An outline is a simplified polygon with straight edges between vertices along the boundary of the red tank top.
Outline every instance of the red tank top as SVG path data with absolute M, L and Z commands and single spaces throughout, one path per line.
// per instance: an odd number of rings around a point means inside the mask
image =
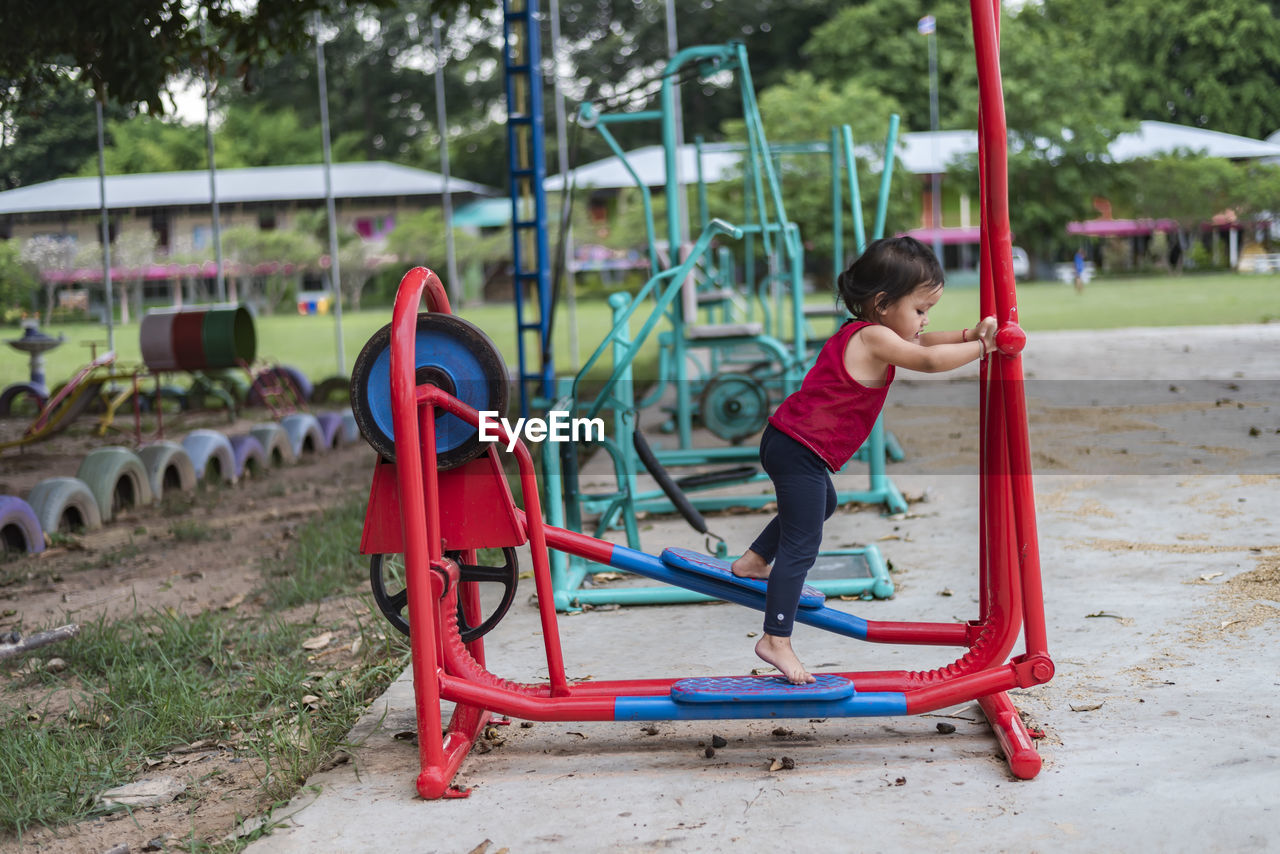
M 844 326 L 824 344 L 814 365 L 805 376 L 800 389 L 787 397 L 768 420 L 774 427 L 808 447 L 834 472 L 839 471 L 868 437 L 882 409 L 895 374 L 895 367 L 889 364 L 883 388 L 868 388 L 849 376 L 843 362 L 844 351 L 852 336 L 871 323 L 866 321 L 855 321 Z

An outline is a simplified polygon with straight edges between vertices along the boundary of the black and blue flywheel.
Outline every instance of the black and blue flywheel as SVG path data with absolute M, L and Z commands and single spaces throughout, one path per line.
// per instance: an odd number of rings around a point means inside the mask
M 417 316 L 414 350 L 415 385 L 432 384 L 479 411 L 495 411 L 505 416 L 509 393 L 508 378 L 502 357 L 490 338 L 476 326 L 454 315 L 424 311 Z M 376 332 L 365 345 L 355 363 L 350 384 L 352 410 L 362 435 L 380 455 L 389 460 L 395 460 L 395 440 L 391 406 L 390 361 L 391 328 L 389 324 Z M 435 425 L 439 469 L 455 468 L 481 455 L 487 446 L 480 442 L 477 427 L 442 409 L 437 409 Z

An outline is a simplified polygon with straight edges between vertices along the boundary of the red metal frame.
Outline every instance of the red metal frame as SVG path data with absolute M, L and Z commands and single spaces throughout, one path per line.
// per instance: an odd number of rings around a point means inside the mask
M 566 679 L 548 558 L 548 547 L 609 564 L 614 544 L 543 523 L 532 457 L 522 442 L 514 447 L 524 511 L 517 510 L 505 483 L 484 493 L 490 519 L 495 496 L 505 495 L 514 523 L 494 526 L 504 544 L 514 532 L 528 539 L 549 673 L 547 683 L 517 684 L 498 677 L 485 668 L 483 642 L 461 643 L 455 613 L 459 594 L 472 626 L 478 623 L 478 604 L 469 585 L 458 585 L 458 569 L 446 556 L 445 532 L 469 546 L 498 544 L 478 542 L 476 522 L 442 522 L 441 505 L 460 501 L 457 482 L 437 470 L 435 415 L 439 408 L 477 425 L 477 412 L 434 386 L 416 386 L 414 346 L 418 308 L 425 297 L 427 311 L 450 312 L 448 299 L 437 275 L 419 267 L 404 276 L 394 306 L 390 350 L 391 409 L 395 435 L 419 441 L 397 441 L 395 467 L 381 466 L 371 495 L 363 551 L 404 550 L 421 768 L 416 787 L 424 799 L 464 795 L 450 784 L 466 754 L 494 712 L 534 720 L 614 720 L 617 700 L 668 695 L 673 678 L 572 683 Z M 998 55 L 998 1 L 974 0 L 971 5 L 980 87 L 980 178 L 982 185 L 982 314 L 999 318 L 998 351 L 981 366 L 981 423 L 979 616 L 966 624 L 868 621 L 866 640 L 873 642 L 963 646 L 966 652 L 950 665 L 930 671 L 843 672 L 859 693 L 900 692 L 908 715 L 928 712 L 969 700 L 979 701 L 1017 778 L 1031 778 L 1040 770 L 1040 757 L 1006 691 L 1048 682 L 1054 671 L 1046 640 L 1020 351 L 1026 339 L 1018 326 L 1008 218 L 1005 127 Z M 442 734 L 441 701 L 456 703 L 448 731 Z M 503 478 L 500 467 L 480 465 L 468 476 Z M 1025 646 L 1023 654 L 1009 657 L 1021 631 Z M 399 532 L 386 522 L 399 516 Z

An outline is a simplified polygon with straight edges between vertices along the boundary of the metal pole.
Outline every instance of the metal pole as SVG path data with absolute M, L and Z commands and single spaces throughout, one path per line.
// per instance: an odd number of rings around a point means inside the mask
M 209 181 L 212 206 L 212 230 L 215 254 L 216 274 L 216 294 L 218 302 L 226 302 L 226 290 L 221 238 L 219 203 L 216 186 L 216 165 L 214 147 L 214 138 L 211 126 L 211 87 L 209 70 L 207 66 L 204 71 L 206 116 L 205 123 L 208 158 Z
M 114 352 L 115 348 L 114 331 L 114 308 L 113 301 L 110 244 L 110 230 L 105 188 L 103 96 L 99 96 L 95 101 L 97 124 L 97 135 L 99 178 L 104 280 L 106 296 L 106 320 L 108 332 L 108 350 Z
M 558 61 L 559 46 L 561 41 L 558 0 L 551 0 L 549 9 L 552 44 L 552 75 L 555 103 L 558 166 L 561 179 L 561 190 L 562 208 L 569 192 L 569 171 L 566 131 L 567 124 L 565 102 L 559 74 Z M 566 230 L 561 242 L 563 246 L 562 269 L 566 281 L 571 366 L 575 375 L 580 367 L 577 316 L 576 309 L 575 276 L 570 264 L 573 253 L 571 218 L 569 223 L 561 221 L 561 227 Z
M 673 86 L 673 124 L 676 150 L 675 167 L 675 184 L 677 191 L 677 199 L 667 199 L 667 205 L 675 204 L 678 213 L 680 233 L 679 238 L 682 243 L 689 233 L 688 213 L 684 195 L 684 185 L 681 179 L 681 149 L 684 143 L 681 93 L 679 87 Z M 678 50 L 678 46 L 674 0 L 666 0 L 666 32 L 669 59 L 674 58 Z M 671 246 L 669 250 L 672 266 L 680 263 L 680 246 Z
M 436 61 L 434 79 L 436 100 L 437 123 L 440 136 L 441 171 L 443 178 L 442 204 L 446 246 L 447 288 L 454 304 L 462 304 L 462 290 L 457 268 L 453 230 L 453 211 L 450 187 L 450 166 L 447 133 L 447 118 L 443 74 L 444 60 L 441 52 L 440 35 L 440 20 L 437 16 L 432 22 L 432 40 Z
M 939 113 L 937 67 L 936 24 L 928 34 L 929 75 L 930 81 L 930 126 L 934 136 L 931 140 L 935 164 L 934 169 L 940 168 L 936 165 L 937 156 L 937 145 L 936 134 L 939 128 Z M 941 175 L 935 170 L 931 175 L 931 184 L 933 239 L 933 250 L 941 265 L 943 261 L 940 185 Z
M 216 300 L 221 303 L 226 301 L 225 277 L 222 250 L 219 205 L 216 186 L 216 165 L 214 149 L 214 140 L 211 123 L 211 89 L 210 58 L 207 54 L 204 72 L 206 114 L 205 123 L 209 179 L 211 199 L 212 229 L 214 245 L 216 273 Z M 202 38 L 207 37 L 207 10 L 205 19 L 201 24 Z
M 339 375 L 346 375 L 346 366 L 342 320 L 342 298 L 335 201 L 332 189 L 330 135 L 324 53 L 320 35 L 320 16 L 317 12 L 314 17 L 320 113 L 321 117 L 324 167 L 323 171 L 327 213 L 330 256 L 330 280 L 333 287 L 337 359 L 337 368 Z

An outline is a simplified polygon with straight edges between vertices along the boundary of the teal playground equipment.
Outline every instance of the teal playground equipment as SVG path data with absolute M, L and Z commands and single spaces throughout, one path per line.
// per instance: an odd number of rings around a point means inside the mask
M 774 160 L 778 153 L 766 144 L 741 44 L 686 49 L 672 59 L 663 75 L 662 110 L 605 115 L 589 103 L 581 109 L 582 122 L 598 129 L 635 181 L 642 197 L 651 264 L 658 272 L 632 297 L 622 293 L 611 296 L 614 324 L 574 378 L 559 381 L 553 409 L 589 419 L 606 416 L 614 432 L 600 444 L 613 465 L 616 487 L 606 494 L 586 494 L 578 488 L 577 452 L 544 446 L 542 460 L 550 519 L 580 532 L 594 513 L 596 537 L 613 527 L 623 528 L 630 547 L 640 548 L 636 511 L 678 512 L 707 538 L 708 549 L 726 557 L 727 547 L 709 529 L 700 509 L 764 505 L 774 499 L 769 494 L 697 495 L 700 490 L 766 479 L 751 465 L 675 479 L 667 473 L 664 464 L 685 466 L 756 459 L 755 448 L 735 447 L 701 449 L 692 447 L 693 388 L 700 383 L 702 403 L 737 423 L 748 420 L 742 409 L 759 415 L 751 432 L 759 431 L 777 399 L 798 387 L 810 358 L 803 301 L 803 253 L 798 226 L 787 220 Z M 680 190 L 675 182 L 672 80 L 688 62 L 703 76 L 732 69 L 737 72 L 748 117 L 748 141 L 743 147 L 746 225 L 736 225 L 709 216 L 704 183 L 699 179 L 699 237 L 691 244 L 681 244 L 675 205 L 668 205 L 666 244 L 656 239 L 651 195 L 608 128 L 615 122 L 662 122 L 669 199 Z M 551 567 L 558 609 L 588 604 L 689 601 L 703 597 L 677 588 L 583 588 L 591 564 L 581 556 L 554 555 Z M 884 561 L 874 545 L 826 553 L 811 578 L 815 587 L 828 595 L 890 596 L 893 589 Z M 761 321 L 696 324 L 699 304 L 734 302 L 730 241 L 744 245 L 749 281 L 758 239 L 770 265 L 753 296 L 763 316 Z M 907 509 L 905 501 L 884 470 L 886 451 L 883 427 L 878 425 L 860 458 L 870 462 L 871 480 L 867 490 L 840 492 L 841 502 L 884 503 L 893 513 Z M 637 412 L 656 402 L 668 384 L 674 384 L 682 448 L 655 452 L 639 428 Z M 658 333 L 663 366 L 657 390 L 637 402 L 632 371 L 636 355 L 663 321 L 670 327 Z M 831 144 L 816 148 L 833 157 L 833 178 L 838 178 L 841 161 L 849 165 L 855 233 L 859 248 L 865 243 L 855 174 L 851 132 L 846 129 Z M 704 350 L 713 366 L 709 376 L 693 377 L 688 372 L 694 350 Z M 892 160 L 886 160 L 876 232 L 882 232 Z M 642 466 L 660 483 L 658 491 L 640 492 L 636 481 Z M 586 377 L 607 358 L 612 361 L 607 379 L 589 386 Z M 839 180 L 833 180 L 833 209 L 843 215 Z M 789 314 L 791 337 L 785 341 L 773 334 Z M 755 372 L 726 370 L 727 366 L 756 363 Z M 890 125 L 889 152 L 896 141 L 896 116 Z M 641 322 L 633 337 L 632 320 Z M 681 246 L 674 256 L 665 249 Z
M 691 431 L 696 417 L 715 435 L 735 444 L 760 430 L 775 404 L 799 385 L 811 357 L 810 344 L 817 343 L 805 324 L 808 316 L 831 314 L 835 304 L 804 311 L 803 246 L 797 225 L 788 219 L 775 160 L 786 152 L 826 152 L 832 159 L 832 204 L 838 224 L 843 211 L 840 171 L 848 171 L 857 248 L 866 245 L 850 130 L 833 131 L 832 143 L 769 146 L 755 99 L 744 46 L 734 43 L 685 49 L 674 57 L 663 72 L 661 110 L 607 114 L 591 103 L 580 108 L 581 123 L 596 128 L 631 175 L 641 195 L 651 264 L 671 268 L 670 246 L 681 246 L 676 205 L 667 204 L 665 242 L 655 235 L 651 195 L 608 128 L 611 124 L 659 121 L 666 164 L 665 191 L 669 200 L 681 193 L 677 174 L 673 82 L 691 65 L 701 78 L 731 70 L 735 75 L 744 109 L 747 141 L 741 145 L 744 206 L 740 218 L 731 216 L 743 233 L 736 262 L 731 248 L 722 244 L 695 264 L 680 296 L 664 307 L 668 327 L 659 333 L 659 380 L 638 406 L 644 410 L 672 397 L 670 429 L 678 439 L 678 448 L 657 448 L 656 457 L 667 466 L 682 466 L 754 461 L 754 450 L 740 447 L 694 448 Z M 842 500 L 884 504 L 893 512 L 906 508 L 870 444 L 859 458 L 875 466 L 868 490 L 842 495 Z M 891 119 L 874 236 L 883 234 L 897 125 L 896 116 Z M 711 218 L 698 156 L 698 222 L 703 228 Z M 692 500 L 704 510 L 727 506 L 714 497 L 696 496 Z M 671 506 L 659 498 L 644 503 L 644 509 L 669 513 Z M 836 269 L 843 261 L 843 235 L 836 229 Z M 700 489 L 721 485 L 726 478 L 701 478 Z M 762 250 L 768 270 L 757 276 L 757 249 Z M 738 292 L 735 272 L 741 266 L 746 293 Z M 721 322 L 699 323 L 700 308 Z M 883 426 L 878 441 L 900 456 L 896 443 L 883 443 Z

